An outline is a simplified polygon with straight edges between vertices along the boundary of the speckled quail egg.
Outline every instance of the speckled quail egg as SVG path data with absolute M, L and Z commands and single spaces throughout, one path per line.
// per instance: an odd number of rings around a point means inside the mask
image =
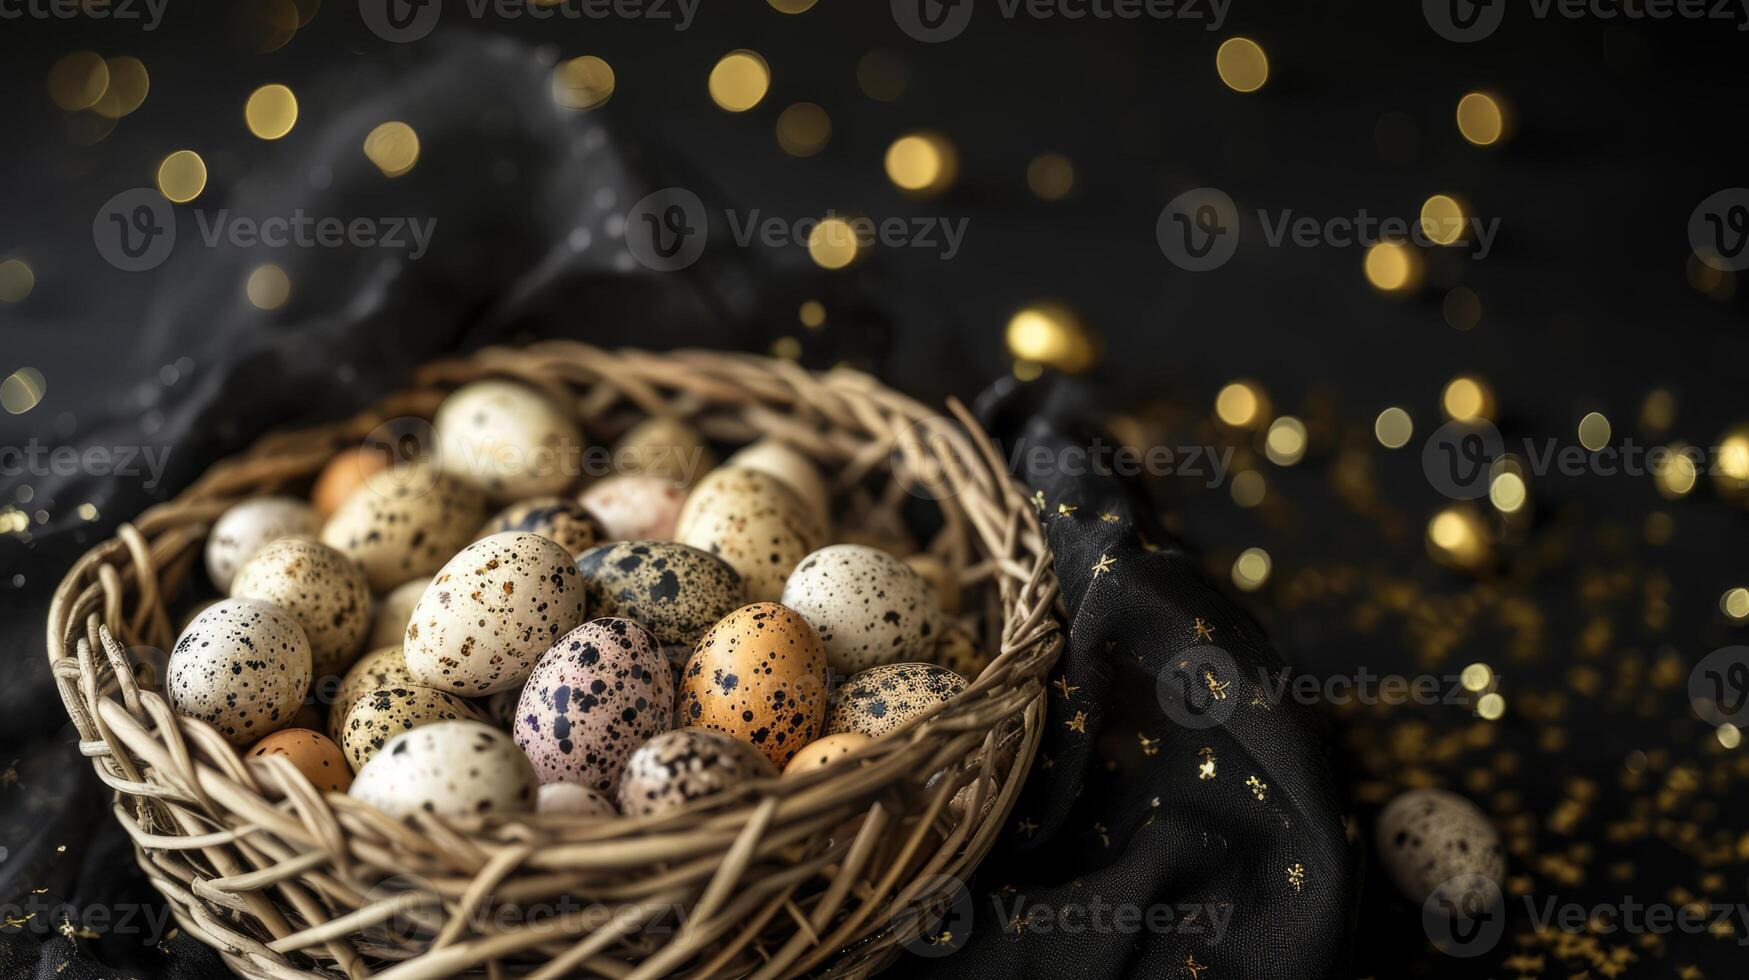
M 537 791 L 537 812 L 545 814 L 563 814 L 573 816 L 611 818 L 618 815 L 616 807 L 610 799 L 587 787 L 567 782 L 555 782 L 540 785 Z
M 284 756 L 317 789 L 324 792 L 345 792 L 352 782 L 353 774 L 340 747 L 327 737 L 315 731 L 302 728 L 287 728 L 271 734 L 257 742 L 249 751 L 249 757 Z
M 545 395 L 522 384 L 501 380 L 484 380 L 466 384 L 447 396 L 432 419 L 441 467 L 501 502 L 562 493 L 580 471 L 583 437 L 574 421 Z
M 356 772 L 394 736 L 421 726 L 441 721 L 461 719 L 484 722 L 486 718 L 472 702 L 429 688 L 414 686 L 372 690 L 358 697 L 348 710 L 341 726 L 340 744 L 347 760 Z
M 374 601 L 362 570 L 344 555 L 310 537 L 280 538 L 261 549 L 240 569 L 233 584 L 232 596 L 269 602 L 289 614 L 300 624 L 310 645 L 315 677 L 340 676 L 361 650 L 371 624 Z
M 671 540 L 675 535 L 676 523 L 688 492 L 683 486 L 661 477 L 637 475 L 613 475 L 592 484 L 581 493 L 578 501 L 601 521 L 606 540 Z
M 366 645 L 366 650 L 374 650 L 393 645 L 398 646 L 401 642 L 413 610 L 431 580 L 431 576 L 422 576 L 397 586 L 378 599 L 371 629 Z
M 800 750 L 783 769 L 783 776 L 791 776 L 824 768 L 870 743 L 873 739 L 858 732 L 843 732 L 821 738 L 809 743 Z
M 783 604 L 800 612 L 819 633 L 829 664 L 840 673 L 852 673 L 885 663 L 921 659 L 930 652 L 941 630 L 941 614 L 921 577 L 898 559 L 866 545 L 842 544 L 827 546 L 806 556 L 791 574 L 781 596 Z
M 823 543 L 825 530 L 816 517 L 785 484 L 765 473 L 724 467 L 709 474 L 690 492 L 675 529 L 678 541 L 719 556 L 740 574 L 746 596 L 750 601 L 777 601 L 781 596 L 785 581 L 798 563 Z
M 464 548 L 439 571 L 415 608 L 402 645 L 409 670 L 426 685 L 472 698 L 519 686 L 541 656 L 563 635 L 584 622 L 585 598 L 577 568 L 570 554 L 552 540 L 520 531 L 491 535 Z
M 932 664 L 912 662 L 879 666 L 851 675 L 835 692 L 827 733 L 858 732 L 878 739 L 892 732 L 936 706 L 954 698 L 967 688 L 966 680 L 951 670 Z
M 279 538 L 298 535 L 314 536 L 320 527 L 315 512 L 304 502 L 288 497 L 263 497 L 245 500 L 233 505 L 216 521 L 206 542 L 205 561 L 209 578 L 220 591 L 228 593 L 236 574 L 243 564 L 263 547 Z
M 682 672 L 680 715 L 688 725 L 719 731 L 751 744 L 781 769 L 797 751 L 820 735 L 827 709 L 827 665 L 818 635 L 796 611 L 768 602 L 747 605 L 721 620 L 701 640 Z
M 349 794 L 396 818 L 420 812 L 451 819 L 532 811 L 536 800 L 537 782 L 532 767 L 508 735 L 483 723 L 458 720 L 436 722 L 394 736 L 356 776 Z
M 1464 797 L 1443 790 L 1418 788 L 1398 795 L 1382 810 L 1377 822 L 1377 846 L 1387 874 L 1408 899 L 1418 904 L 1426 902 L 1430 895 L 1448 881 L 1477 875 L 1498 885 L 1505 876 L 1505 857 L 1500 835 L 1484 812 Z
M 955 625 L 949 625 L 943 632 L 927 660 L 948 669 L 965 678 L 976 679 L 992 662 L 991 652 L 975 641 L 969 632 Z
M 904 558 L 905 563 L 923 579 L 938 607 L 948 616 L 957 615 L 961 609 L 961 589 L 958 579 L 941 559 L 926 553 L 916 553 Z
M 681 728 L 658 734 L 630 755 L 617 792 L 621 811 L 628 816 L 646 816 L 665 812 L 754 779 L 777 775 L 769 759 L 746 743 L 717 732 L 696 728 Z
M 553 540 L 574 556 L 578 556 L 605 540 L 603 531 L 596 517 L 578 502 L 559 497 L 541 497 L 514 503 L 488 520 L 478 534 L 479 538 L 512 530 L 539 535 Z
M 740 576 L 725 562 L 711 554 L 675 542 L 646 540 L 605 545 L 583 553 L 577 563 L 585 586 L 588 607 L 595 616 L 621 616 L 635 621 L 649 630 L 661 644 L 692 647 L 713 625 L 745 603 Z
M 373 590 L 382 594 L 410 580 L 433 574 L 453 554 L 474 539 L 474 533 L 487 516 L 487 500 L 477 490 L 427 464 L 409 464 L 377 471 L 350 495 L 323 527 L 321 541 L 360 563 Z
M 661 477 L 683 485 L 690 485 L 716 466 L 716 459 L 699 433 L 690 426 L 676 419 L 652 418 L 635 425 L 623 435 L 613 448 L 612 461 L 615 473 Z
M 296 620 L 275 606 L 253 600 L 232 598 L 216 603 L 196 617 L 174 645 L 166 671 L 166 689 L 172 709 L 179 714 L 208 722 L 232 745 L 245 745 L 288 724 L 299 709 L 312 678 L 309 644 Z
M 355 662 L 325 699 L 329 707 L 327 729 L 330 738 L 338 742 L 341 738 L 342 725 L 348 712 L 360 697 L 374 690 L 422 686 L 407 668 L 398 636 L 392 645 L 372 649 Z
M 318 516 L 324 520 L 332 516 L 352 493 L 357 489 L 373 474 L 385 468 L 389 462 L 388 454 L 374 447 L 357 447 L 341 452 L 331 459 L 315 480 L 311 493 L 311 505 Z
M 628 755 L 652 736 L 669 728 L 674 702 L 673 680 L 666 655 L 649 632 L 627 618 L 594 619 L 569 632 L 541 657 L 523 688 L 516 710 L 514 736 L 532 762 L 542 782 L 572 781 L 604 793 L 613 793 Z
M 783 482 L 815 515 L 818 524 L 829 531 L 831 525 L 830 514 L 831 497 L 818 469 L 807 457 L 787 443 L 768 437 L 753 443 L 732 454 L 724 465 L 728 467 L 756 470 L 772 476 Z

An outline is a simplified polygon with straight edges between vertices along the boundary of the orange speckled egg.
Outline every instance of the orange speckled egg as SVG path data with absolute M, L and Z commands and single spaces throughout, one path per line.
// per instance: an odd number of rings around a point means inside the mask
M 783 770 L 783 776 L 791 776 L 827 767 L 873 741 L 870 737 L 859 732 L 844 732 L 833 735 L 829 735 L 807 744 L 796 754 Z
M 820 736 L 827 709 L 827 670 L 824 649 L 818 634 L 799 613 L 777 603 L 761 602 L 742 607 L 718 622 L 699 642 L 683 670 L 679 714 L 685 724 L 725 733 L 753 746 L 781 770 L 802 747 Z
M 388 455 L 375 448 L 358 447 L 341 453 L 330 460 L 316 479 L 311 492 L 311 504 L 318 515 L 324 519 L 331 516 L 355 489 L 362 485 L 367 478 L 387 465 Z
M 353 774 L 339 746 L 329 738 L 315 731 L 301 728 L 289 728 L 269 735 L 257 742 L 248 753 L 251 758 L 272 755 L 284 755 L 317 789 L 326 792 L 345 792 L 352 784 Z

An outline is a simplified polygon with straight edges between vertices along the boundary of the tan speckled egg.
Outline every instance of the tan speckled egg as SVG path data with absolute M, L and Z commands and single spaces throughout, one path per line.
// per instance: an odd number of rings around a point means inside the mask
M 407 464 L 373 473 L 342 505 L 323 527 L 321 540 L 361 564 L 372 589 L 380 594 L 411 580 L 432 574 L 471 540 L 487 515 L 486 497 L 469 486 L 424 464 Z
M 687 494 L 685 487 L 660 477 L 616 475 L 607 477 L 591 485 L 580 494 L 579 502 L 600 520 L 607 540 L 670 540 L 674 538 L 676 524 Z
M 1479 876 L 1499 885 L 1505 877 L 1505 855 L 1499 833 L 1484 812 L 1462 796 L 1438 789 L 1417 789 L 1397 795 L 1380 814 L 1377 825 L 1377 847 L 1386 872 L 1403 894 L 1416 904 L 1425 903 L 1433 892 L 1452 879 L 1465 879 L 1456 885 L 1466 892 L 1476 889 L 1466 876 Z M 1476 898 L 1488 899 L 1494 896 L 1477 894 Z M 1453 900 L 1468 896 L 1453 894 Z
M 479 537 L 512 531 L 536 534 L 553 540 L 574 556 L 578 556 L 605 540 L 604 533 L 597 518 L 578 502 L 559 497 L 539 497 L 513 504 L 489 519 L 478 533 Z
M 870 743 L 872 739 L 858 732 L 846 732 L 827 736 L 809 743 L 800 750 L 783 769 L 783 776 L 791 776 L 824 768 Z
M 886 663 L 921 659 L 931 651 L 942 629 L 941 614 L 921 577 L 897 558 L 865 545 L 840 544 L 825 547 L 805 557 L 791 574 L 781 595 L 783 604 L 801 613 L 819 634 L 832 669 L 848 674 Z
M 174 712 L 211 723 L 230 744 L 242 746 L 287 725 L 299 709 L 311 680 L 310 646 L 295 619 L 277 607 L 256 600 L 234 598 L 220 601 L 198 615 L 175 643 L 167 665 L 165 687 Z
M 409 671 L 425 685 L 469 697 L 479 697 L 519 686 L 545 651 L 585 619 L 585 593 L 573 558 L 561 546 L 546 538 L 518 531 L 493 535 L 469 545 L 443 566 L 416 606 L 402 645 Z
M 819 737 L 827 709 L 827 666 L 819 637 L 800 614 L 773 602 L 749 604 L 724 618 L 703 637 L 682 671 L 680 716 L 690 725 L 723 732 L 752 745 L 781 769 L 801 747 Z
M 348 498 L 373 474 L 385 468 L 389 462 L 389 455 L 377 447 L 357 447 L 338 454 L 326 465 L 315 481 L 311 493 L 311 504 L 317 515 L 324 520 L 332 516 Z
M 591 550 L 578 557 L 578 568 L 584 582 L 588 607 L 595 616 L 621 616 L 635 621 L 649 630 L 662 645 L 682 645 L 689 651 L 712 626 L 745 603 L 740 577 L 726 562 L 703 551 L 674 542 L 647 540 L 606 545 Z
M 413 610 L 431 580 L 431 576 L 422 576 L 395 587 L 377 601 L 373 624 L 366 645 L 366 650 L 375 650 L 388 646 L 398 646 L 401 642 Z
M 610 818 L 619 815 L 615 805 L 610 799 L 591 789 L 574 783 L 559 782 L 542 784 L 537 791 L 537 812 L 587 817 Z
M 927 661 L 949 669 L 965 678 L 975 680 L 992 662 L 991 652 L 976 642 L 967 631 L 956 625 L 949 625 L 943 632 Z
M 317 789 L 324 792 L 345 792 L 352 782 L 353 774 L 340 747 L 327 737 L 310 729 L 290 728 L 273 733 L 258 741 L 248 752 L 251 757 L 282 755 Z
M 565 635 L 542 657 L 522 689 L 515 713 L 514 737 L 533 763 L 542 782 L 575 782 L 610 795 L 615 789 L 627 757 L 650 737 L 669 728 L 674 706 L 674 685 L 667 657 L 652 636 L 642 627 L 627 619 L 607 618 L 590 621 Z
M 347 714 L 360 697 L 374 690 L 421 686 L 408 670 L 398 637 L 392 645 L 373 649 L 361 657 L 350 667 L 326 700 L 329 706 L 327 729 L 330 738 L 340 742 L 343 723 Z
M 537 782 L 528 761 L 508 735 L 480 722 L 456 720 L 435 722 L 394 736 L 357 775 L 349 794 L 394 817 L 406 817 L 419 812 L 450 819 L 530 812 L 535 806 Z
M 233 597 L 255 599 L 275 605 L 292 616 L 302 628 L 310 646 L 315 677 L 341 676 L 361 650 L 370 627 L 374 601 L 362 570 L 343 554 L 309 537 L 281 538 L 258 551 L 238 572 L 232 588 Z
M 666 812 L 751 780 L 776 776 L 776 771 L 768 758 L 745 743 L 717 732 L 696 728 L 681 728 L 658 734 L 630 755 L 617 792 L 621 811 L 628 816 L 646 816 Z
M 828 733 L 859 732 L 873 738 L 885 736 L 938 705 L 951 700 L 967 688 L 966 680 L 952 671 L 934 664 L 918 663 L 897 663 L 875 667 L 849 676 L 834 694 L 832 711 L 827 727 Z
M 482 722 L 486 720 L 477 707 L 466 700 L 425 687 L 397 687 L 366 692 L 351 705 L 341 726 L 340 744 L 349 763 L 356 772 L 394 736 L 421 726 L 441 721 L 460 719 Z
M 948 616 L 957 615 L 961 610 L 961 589 L 957 578 L 938 557 L 925 553 L 917 553 L 904 558 L 905 563 L 923 579 L 938 607 Z
M 245 500 L 233 505 L 216 521 L 206 542 L 205 561 L 209 577 L 215 587 L 228 594 L 239 568 L 264 546 L 282 537 L 295 536 L 313 536 L 318 532 L 319 522 L 312 508 L 303 502 L 289 497 L 264 497 Z
M 780 480 L 813 512 L 819 525 L 829 533 L 831 525 L 830 514 L 831 497 L 818 469 L 806 456 L 785 442 L 768 437 L 751 444 L 732 454 L 726 462 L 726 466 L 763 472 Z
M 440 466 L 500 502 L 563 493 L 581 471 L 583 436 L 569 414 L 553 404 L 545 395 L 524 385 L 499 379 L 471 382 L 450 393 L 432 418 Z
M 683 485 L 691 485 L 716 466 L 716 459 L 699 433 L 687 424 L 675 419 L 653 418 L 632 426 L 613 447 L 612 462 L 615 474 L 654 476 L 670 480 Z
M 724 467 L 709 474 L 690 492 L 676 527 L 676 540 L 722 558 L 741 575 L 746 597 L 752 601 L 775 601 L 780 598 L 785 581 L 798 563 L 823 543 L 825 531 L 816 517 L 785 484 L 765 473 Z

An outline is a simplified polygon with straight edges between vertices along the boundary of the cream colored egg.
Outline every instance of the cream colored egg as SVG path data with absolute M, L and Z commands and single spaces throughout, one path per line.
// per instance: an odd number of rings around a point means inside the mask
M 464 699 L 424 687 L 397 687 L 366 692 L 355 700 L 342 723 L 339 742 L 346 758 L 354 771 L 358 770 L 394 736 L 421 726 L 443 721 L 461 719 L 484 722 L 485 717 L 474 704 Z
M 480 492 L 426 464 L 410 464 L 375 472 L 351 494 L 324 526 L 320 540 L 356 561 L 363 568 L 373 592 L 383 593 L 411 580 L 431 575 L 470 541 L 487 516 L 487 500 Z
M 528 812 L 535 807 L 537 784 L 532 767 L 508 735 L 481 722 L 457 720 L 436 722 L 396 735 L 358 772 L 349 794 L 396 818 L 422 813 L 448 819 L 463 819 Z
M 329 707 L 327 726 L 328 736 L 338 742 L 341 738 L 342 725 L 348 712 L 360 697 L 374 690 L 413 687 L 421 686 L 407 669 L 398 636 L 394 644 L 373 649 L 358 659 L 348 670 L 325 700 Z
M 341 676 L 360 652 L 370 627 L 374 601 L 362 570 L 343 554 L 309 537 L 280 538 L 261 549 L 239 571 L 233 584 L 233 597 L 255 599 L 275 605 L 292 616 L 301 626 L 309 643 L 316 677 Z
M 827 726 L 827 733 L 859 732 L 872 738 L 879 738 L 889 734 L 963 692 L 967 686 L 965 679 L 944 667 L 923 663 L 896 663 L 876 667 L 852 675 L 834 692 L 832 709 Z
M 1485 813 L 1464 797 L 1443 790 L 1421 789 L 1405 792 L 1394 798 L 1380 814 L 1377 825 L 1377 844 L 1381 861 L 1389 877 L 1410 901 L 1421 904 L 1450 881 L 1467 893 L 1476 887 L 1475 877 L 1487 880 L 1497 888 L 1505 877 L 1505 854 L 1500 835 Z
M 638 424 L 626 432 L 613 448 L 611 460 L 615 474 L 652 476 L 669 480 L 682 485 L 691 485 L 716 466 L 715 457 L 700 434 L 690 426 L 676 419 L 652 418 Z
M 783 769 L 783 775 L 787 777 L 824 768 L 857 751 L 874 740 L 858 732 L 844 732 L 815 740 L 802 748 Z
M 210 723 L 230 743 L 241 747 L 289 724 L 301 706 L 311 679 L 310 647 L 298 622 L 279 608 L 256 600 L 235 598 L 220 601 L 197 616 L 176 642 L 166 667 L 165 689 L 174 712 Z
M 319 522 L 314 510 L 306 503 L 290 497 L 263 497 L 244 500 L 230 507 L 215 523 L 206 543 L 205 560 L 209 578 L 218 590 L 228 593 L 237 572 L 262 547 L 280 538 L 299 535 L 312 537 L 318 532 Z
M 431 580 L 431 576 L 423 576 L 396 586 L 378 600 L 371 630 L 366 645 L 366 650 L 375 650 L 389 646 L 398 646 L 401 642 L 413 610 Z
M 832 668 L 845 675 L 895 661 L 919 660 L 931 653 L 942 628 L 942 616 L 923 579 L 907 565 L 888 554 L 864 545 L 837 543 L 807 555 L 790 575 L 782 594 L 781 603 L 801 613 L 818 632 Z
M 439 407 L 433 420 L 439 462 L 446 473 L 453 474 L 500 502 L 559 494 L 566 490 L 581 472 L 583 436 L 570 414 L 552 403 L 545 395 L 524 385 L 504 380 L 484 380 L 465 385 L 450 394 Z
M 545 814 L 561 814 L 584 817 L 611 818 L 618 815 L 614 803 L 607 797 L 587 787 L 567 782 L 555 782 L 540 785 L 537 792 L 537 812 Z
M 719 556 L 740 574 L 748 601 L 776 601 L 781 597 L 786 579 L 803 558 L 824 543 L 825 531 L 816 517 L 784 483 L 764 472 L 723 467 L 707 475 L 689 494 L 677 524 L 676 538 L 682 543 Z
M 724 465 L 728 467 L 756 470 L 775 477 L 789 487 L 814 514 L 817 522 L 829 535 L 831 526 L 831 497 L 820 471 L 808 457 L 785 442 L 769 437 L 753 443 L 732 454 Z
M 680 511 L 688 494 L 685 488 L 665 478 L 652 476 L 614 475 L 592 484 L 579 497 L 580 503 L 600 520 L 606 540 L 673 540 Z
M 681 728 L 658 734 L 632 753 L 621 779 L 617 797 L 622 812 L 628 816 L 645 816 L 667 812 L 756 779 L 773 777 L 777 774 L 769 759 L 749 745 L 721 733 L 698 728 Z

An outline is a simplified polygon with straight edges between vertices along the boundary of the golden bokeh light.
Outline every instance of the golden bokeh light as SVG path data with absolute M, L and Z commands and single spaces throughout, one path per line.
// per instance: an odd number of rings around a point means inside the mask
M 1005 340 L 1008 351 L 1016 360 L 1054 368 L 1068 374 L 1082 373 L 1097 363 L 1099 352 L 1098 343 L 1077 313 L 1061 302 L 1043 301 L 1028 305 L 1012 315 L 1005 329 Z
M 46 82 L 49 95 L 57 107 L 70 113 L 94 107 L 104 95 L 109 85 L 108 65 L 102 57 L 91 51 L 77 51 L 60 57 L 51 67 Z
M 1504 715 L 1506 706 L 1504 698 L 1498 693 L 1489 693 L 1482 696 L 1476 703 L 1476 710 L 1479 716 L 1485 720 L 1492 721 L 1498 720 Z
M 817 154 L 827 145 L 831 134 L 831 123 L 828 113 L 820 106 L 810 102 L 798 102 L 786 108 L 780 115 L 776 124 L 776 138 L 781 149 L 792 156 L 807 157 Z
M 806 12 L 814 6 L 817 0 L 768 0 L 771 7 L 779 12 L 787 14 L 798 14 Z
M 1474 693 L 1481 693 L 1491 687 L 1494 681 L 1494 675 L 1492 670 L 1486 663 L 1476 662 L 1466 666 L 1460 673 L 1460 682 L 1464 689 Z
M 1243 93 L 1255 92 L 1266 83 L 1269 73 L 1268 59 L 1261 46 L 1251 39 L 1243 37 L 1234 37 L 1226 40 L 1218 47 L 1216 60 L 1218 73 L 1223 83 L 1233 90 Z
M 856 230 L 848 221 L 837 217 L 829 217 L 818 222 L 809 232 L 807 246 L 811 259 L 823 269 L 834 270 L 845 268 L 855 261 L 860 251 L 860 244 Z
M 1735 295 L 1736 273 L 1726 268 L 1728 263 L 1717 255 L 1711 248 L 1703 250 L 1705 254 L 1691 253 L 1687 260 L 1687 278 L 1693 288 L 1718 301 L 1727 301 Z
M 132 56 L 120 56 L 107 59 L 105 63 L 108 74 L 107 88 L 93 108 L 99 114 L 110 119 L 118 119 L 135 111 L 144 103 L 150 88 L 150 77 L 142 61 Z
M 1441 398 L 1442 409 L 1447 418 L 1454 420 L 1492 419 L 1494 401 L 1492 392 L 1481 379 L 1470 376 L 1458 376 L 1450 381 L 1443 390 Z
M 28 297 L 34 288 L 35 280 L 34 272 L 28 263 L 21 259 L 12 258 L 0 262 L 0 302 L 18 302 Z
M 585 55 L 560 62 L 554 67 L 552 75 L 552 91 L 555 102 L 561 107 L 579 110 L 590 110 L 606 104 L 615 91 L 616 77 L 612 67 L 602 58 L 592 55 Z
M 1670 445 L 1653 457 L 1653 473 L 1654 483 L 1660 494 L 1667 499 L 1679 499 L 1691 493 L 1697 484 L 1699 473 L 1693 452 L 1689 446 L 1681 442 Z
M 1028 164 L 1026 178 L 1029 190 L 1040 199 L 1048 201 L 1057 201 L 1067 196 L 1074 186 L 1074 169 L 1071 161 L 1065 156 L 1055 153 L 1046 153 L 1033 158 Z
M 1733 750 L 1739 747 L 1742 741 L 1742 736 L 1739 727 L 1734 724 L 1727 722 L 1718 726 L 1715 730 L 1715 735 L 1721 747 L 1728 750 Z
M 757 106 L 767 94 L 771 81 L 770 70 L 764 58 L 752 50 L 738 49 L 722 57 L 711 70 L 708 80 L 708 90 L 713 102 L 721 109 L 731 112 L 744 112 Z
M 1471 330 L 1479 324 L 1482 312 L 1479 296 L 1467 286 L 1458 286 L 1448 291 L 1443 301 L 1442 312 L 1446 323 L 1453 328 L 1462 331 Z
M 191 150 L 179 150 L 169 155 L 160 163 L 156 177 L 158 189 L 166 198 L 175 203 L 185 203 L 197 198 L 207 185 L 208 173 L 204 161 L 199 154 Z
M 1464 234 L 1467 216 L 1462 204 L 1451 196 L 1444 194 L 1434 194 L 1423 203 L 1420 215 L 1420 223 L 1422 231 L 1429 241 L 1439 245 L 1450 245 L 1460 240 Z
M 1230 493 L 1234 503 L 1243 508 L 1252 508 L 1261 504 L 1266 496 L 1267 486 L 1265 479 L 1261 473 L 1255 470 L 1245 470 L 1236 474 L 1231 481 Z
M 1720 598 L 1720 608 L 1723 613 L 1732 620 L 1741 622 L 1749 619 L 1749 588 L 1739 586 L 1729 589 Z
M 1606 416 L 1599 412 L 1590 412 L 1583 417 L 1579 423 L 1577 430 L 1579 441 L 1586 449 L 1594 452 L 1600 450 L 1609 444 L 1612 433 L 1612 426 Z
M 1437 513 L 1429 522 L 1426 539 L 1429 556 L 1442 564 L 1462 571 L 1478 571 L 1491 561 L 1491 536 L 1484 522 L 1474 508 L 1463 504 L 1454 504 Z
M 885 154 L 884 164 L 887 177 L 900 189 L 919 196 L 940 193 L 952 185 L 958 173 L 958 154 L 951 142 L 939 134 L 923 132 L 903 136 L 891 144 Z
M 261 310 L 273 310 L 282 306 L 288 301 L 291 291 L 291 282 L 286 272 L 277 264 L 267 263 L 258 266 L 250 272 L 246 284 L 246 296 L 251 304 Z
M 1382 446 L 1392 449 L 1401 448 L 1409 442 L 1413 434 L 1413 420 L 1409 413 L 1403 408 L 1392 406 L 1381 411 L 1375 420 L 1374 430 L 1375 436 Z
M 1726 433 L 1719 441 L 1716 459 L 1712 469 L 1715 485 L 1720 492 L 1734 499 L 1749 489 L 1749 425 L 1736 427 Z
M 802 352 L 802 346 L 799 339 L 791 336 L 783 336 L 774 340 L 770 348 L 770 353 L 773 357 L 784 360 L 795 361 L 800 359 Z
M 1471 92 L 1461 98 L 1456 109 L 1456 121 L 1462 136 L 1472 144 L 1485 146 L 1497 143 L 1505 135 L 1506 117 L 1501 103 L 1492 96 L 1481 92 Z
M 1490 503 L 1500 512 L 1506 514 L 1516 513 L 1523 508 L 1528 498 L 1528 488 L 1521 474 L 1513 471 L 1498 472 L 1490 479 L 1489 494 Z
M 816 300 L 806 300 L 800 306 L 798 316 L 803 326 L 811 330 L 816 330 L 824 325 L 826 318 L 826 310 L 823 304 Z
M 1677 400 L 1675 394 L 1667 389 L 1660 388 L 1650 391 L 1642 403 L 1639 422 L 1641 427 L 1652 434 L 1665 433 L 1674 423 L 1677 411 Z
M 392 178 L 404 175 L 416 165 L 420 152 L 420 143 L 416 132 L 410 125 L 400 121 L 387 121 L 373 128 L 363 143 L 363 153 L 384 175 Z
M 1292 416 L 1281 416 L 1270 424 L 1265 437 L 1265 454 L 1270 461 L 1280 466 L 1292 466 L 1301 461 L 1306 453 L 1309 441 L 1307 429 L 1303 422 Z
M 1367 249 L 1364 260 L 1364 272 L 1369 283 L 1375 288 L 1385 292 L 1405 292 L 1410 290 L 1418 283 L 1420 271 L 1420 260 L 1418 254 L 1409 246 L 1404 243 L 1395 241 L 1382 241 L 1374 244 Z
M 245 122 L 252 135 L 264 140 L 276 140 L 288 134 L 296 123 L 299 111 L 296 97 L 290 88 L 282 84 L 275 83 L 259 87 L 249 96 L 244 109 Z
M 1224 424 L 1236 428 L 1254 428 L 1266 419 L 1270 411 L 1269 400 L 1261 387 L 1254 382 L 1244 381 L 1235 381 L 1226 385 L 1218 392 L 1215 402 L 1216 415 Z
M 1234 561 L 1231 572 L 1233 584 L 1242 591 L 1253 592 L 1261 588 L 1268 582 L 1272 569 L 1272 559 L 1267 551 L 1258 547 L 1244 549 Z
M 46 380 L 39 370 L 31 367 L 21 367 L 0 382 L 0 407 L 12 415 L 22 415 L 36 407 L 46 392 Z

